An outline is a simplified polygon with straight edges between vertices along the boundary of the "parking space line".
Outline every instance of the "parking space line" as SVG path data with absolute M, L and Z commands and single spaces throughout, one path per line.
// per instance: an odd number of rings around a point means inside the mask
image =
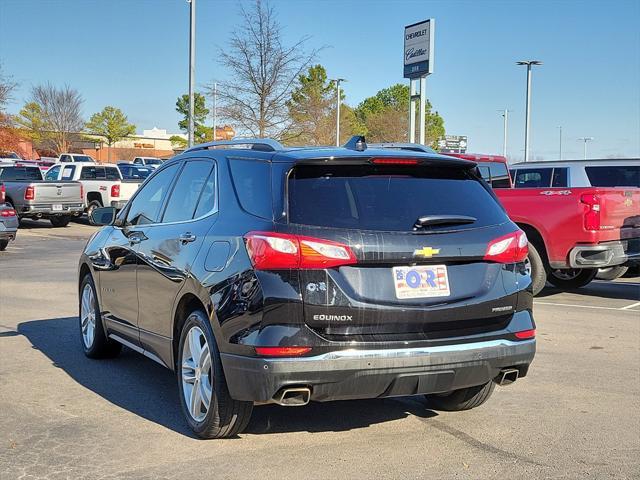
M 538 305 L 562 306 L 569 307 L 582 308 L 597 309 L 612 310 L 621 311 L 626 310 L 634 306 L 640 305 L 640 302 L 624 307 L 618 308 L 614 307 L 592 306 L 585 305 L 569 304 L 549 302 L 539 302 L 537 301 L 533 304 Z
M 640 302 L 637 302 L 635 303 L 621 308 L 621 310 L 625 310 L 632 309 L 632 308 L 640 306 Z

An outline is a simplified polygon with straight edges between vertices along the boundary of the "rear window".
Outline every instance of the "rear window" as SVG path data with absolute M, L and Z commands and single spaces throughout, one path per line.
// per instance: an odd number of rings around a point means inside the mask
M 483 184 L 466 169 L 433 166 L 418 168 L 361 165 L 351 166 L 306 166 L 294 167 L 288 181 L 289 219 L 291 223 L 328 227 L 388 231 L 411 231 L 418 218 L 427 215 L 461 215 L 475 217 L 476 221 L 472 224 L 432 227 L 432 229 L 456 229 L 473 228 L 498 224 L 508 220 L 505 213 Z
M 92 157 L 85 155 L 74 155 L 73 158 L 75 162 L 94 162 L 94 160 Z
M 640 187 L 640 166 L 633 165 L 627 166 L 600 166 L 584 167 L 590 182 L 591 186 L 602 187 L 631 186 Z
M 508 170 L 505 164 L 500 162 L 478 162 L 478 168 L 483 178 L 494 188 L 510 188 L 511 186 L 509 174 Z
M 40 169 L 37 167 L 5 167 L 0 169 L 0 179 L 8 181 L 34 181 L 43 180 L 43 178 Z

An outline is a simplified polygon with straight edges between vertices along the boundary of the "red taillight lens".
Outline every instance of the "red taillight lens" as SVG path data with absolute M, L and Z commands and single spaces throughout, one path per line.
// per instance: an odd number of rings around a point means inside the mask
M 113 184 L 111 188 L 111 197 L 119 197 L 120 195 L 120 184 Z
M 254 266 L 257 270 L 273 270 L 299 268 L 310 269 L 322 269 L 357 263 L 355 255 L 348 246 L 328 240 L 302 236 L 269 232 L 249 232 L 245 237 L 247 250 Z
M 84 191 L 83 184 L 80 184 L 80 197 L 82 201 L 84 198 Z
M 255 347 L 255 350 L 258 355 L 265 356 L 298 356 L 302 355 L 311 351 L 311 347 Z
M 0 203 L 4 203 L 5 202 L 6 194 L 6 190 L 4 184 L 0 185 Z
M 16 211 L 12 209 L 8 209 L 4 210 L 0 210 L 0 216 L 3 217 L 12 217 L 16 216 Z
M 415 165 L 419 164 L 419 160 L 415 159 L 395 158 L 375 158 L 371 160 L 371 163 L 378 165 Z
M 34 200 L 35 198 L 35 190 L 33 186 L 29 186 L 25 189 L 24 198 L 26 200 Z
M 529 329 L 531 330 L 527 330 L 516 332 L 513 334 L 519 339 L 528 339 L 535 338 L 536 333 L 536 329 Z
M 528 254 L 528 241 L 525 233 L 521 230 L 516 231 L 500 237 L 492 241 L 488 244 L 484 259 L 490 261 L 502 263 L 515 263 L 524 261 Z
M 581 203 L 585 204 L 584 227 L 587 230 L 600 230 L 600 214 L 601 210 L 600 197 L 596 194 L 583 194 L 580 198 Z

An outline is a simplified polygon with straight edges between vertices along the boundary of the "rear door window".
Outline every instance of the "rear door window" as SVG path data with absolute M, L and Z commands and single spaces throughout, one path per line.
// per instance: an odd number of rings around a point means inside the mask
M 568 187 L 568 168 L 554 168 L 553 171 L 552 183 L 551 187 Z
M 106 179 L 111 181 L 116 180 L 120 180 L 119 170 L 115 167 L 104 167 L 105 175 Z
M 68 165 L 63 168 L 61 179 L 64 180 L 72 180 L 74 176 L 76 166 L 72 165 Z
M 640 165 L 613 165 L 609 166 L 596 166 L 584 167 L 590 182 L 591 186 L 602 187 L 614 187 L 618 186 L 635 187 L 640 187 Z
M 528 169 L 516 169 L 517 174 L 515 180 L 515 188 L 545 188 L 550 187 L 551 184 L 552 168 L 532 168 Z
M 297 165 L 291 173 L 288 182 L 288 203 L 289 219 L 291 223 L 328 227 L 388 231 L 411 231 L 418 218 L 427 215 L 461 215 L 475 217 L 476 221 L 470 224 L 435 227 L 431 229 L 466 229 L 499 224 L 508 220 L 506 214 L 484 185 L 466 169 L 451 167 L 401 167 L 362 165 Z

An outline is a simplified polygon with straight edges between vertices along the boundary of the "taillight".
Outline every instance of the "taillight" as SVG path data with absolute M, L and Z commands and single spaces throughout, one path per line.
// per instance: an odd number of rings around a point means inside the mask
M 356 257 L 350 248 L 346 245 L 328 240 L 302 236 L 269 232 L 249 232 L 245 237 L 247 250 L 254 267 L 258 270 L 273 270 L 299 268 L 308 269 L 321 269 L 357 263 Z
M 24 198 L 26 200 L 34 200 L 35 198 L 35 191 L 34 186 L 29 186 L 25 189 Z
M 584 217 L 584 228 L 587 230 L 600 230 L 600 214 L 601 210 L 600 197 L 596 194 L 582 194 L 580 198 L 581 203 L 585 204 L 586 207 Z
M 120 184 L 115 184 L 111 186 L 111 197 L 119 197 L 120 195 Z
M 536 333 L 536 329 L 528 329 L 530 330 L 526 330 L 513 333 L 518 339 L 528 339 L 535 338 Z
M 84 198 L 84 190 L 82 182 L 80 185 L 80 197 L 82 201 Z
M 4 184 L 0 184 L 0 203 L 4 203 L 6 198 L 6 190 Z
M 3 217 L 12 217 L 16 216 L 16 211 L 13 209 L 2 209 L 4 210 L 0 210 L 0 216 Z
M 255 350 L 258 355 L 265 356 L 298 356 L 302 355 L 311 351 L 311 347 L 255 347 Z
M 375 158 L 371 160 L 371 163 L 378 165 L 417 165 L 420 161 L 416 159 L 394 158 Z
M 502 263 L 515 263 L 524 261 L 528 254 L 528 240 L 525 233 L 521 230 L 513 232 L 495 239 L 489 243 L 484 258 L 485 260 Z

